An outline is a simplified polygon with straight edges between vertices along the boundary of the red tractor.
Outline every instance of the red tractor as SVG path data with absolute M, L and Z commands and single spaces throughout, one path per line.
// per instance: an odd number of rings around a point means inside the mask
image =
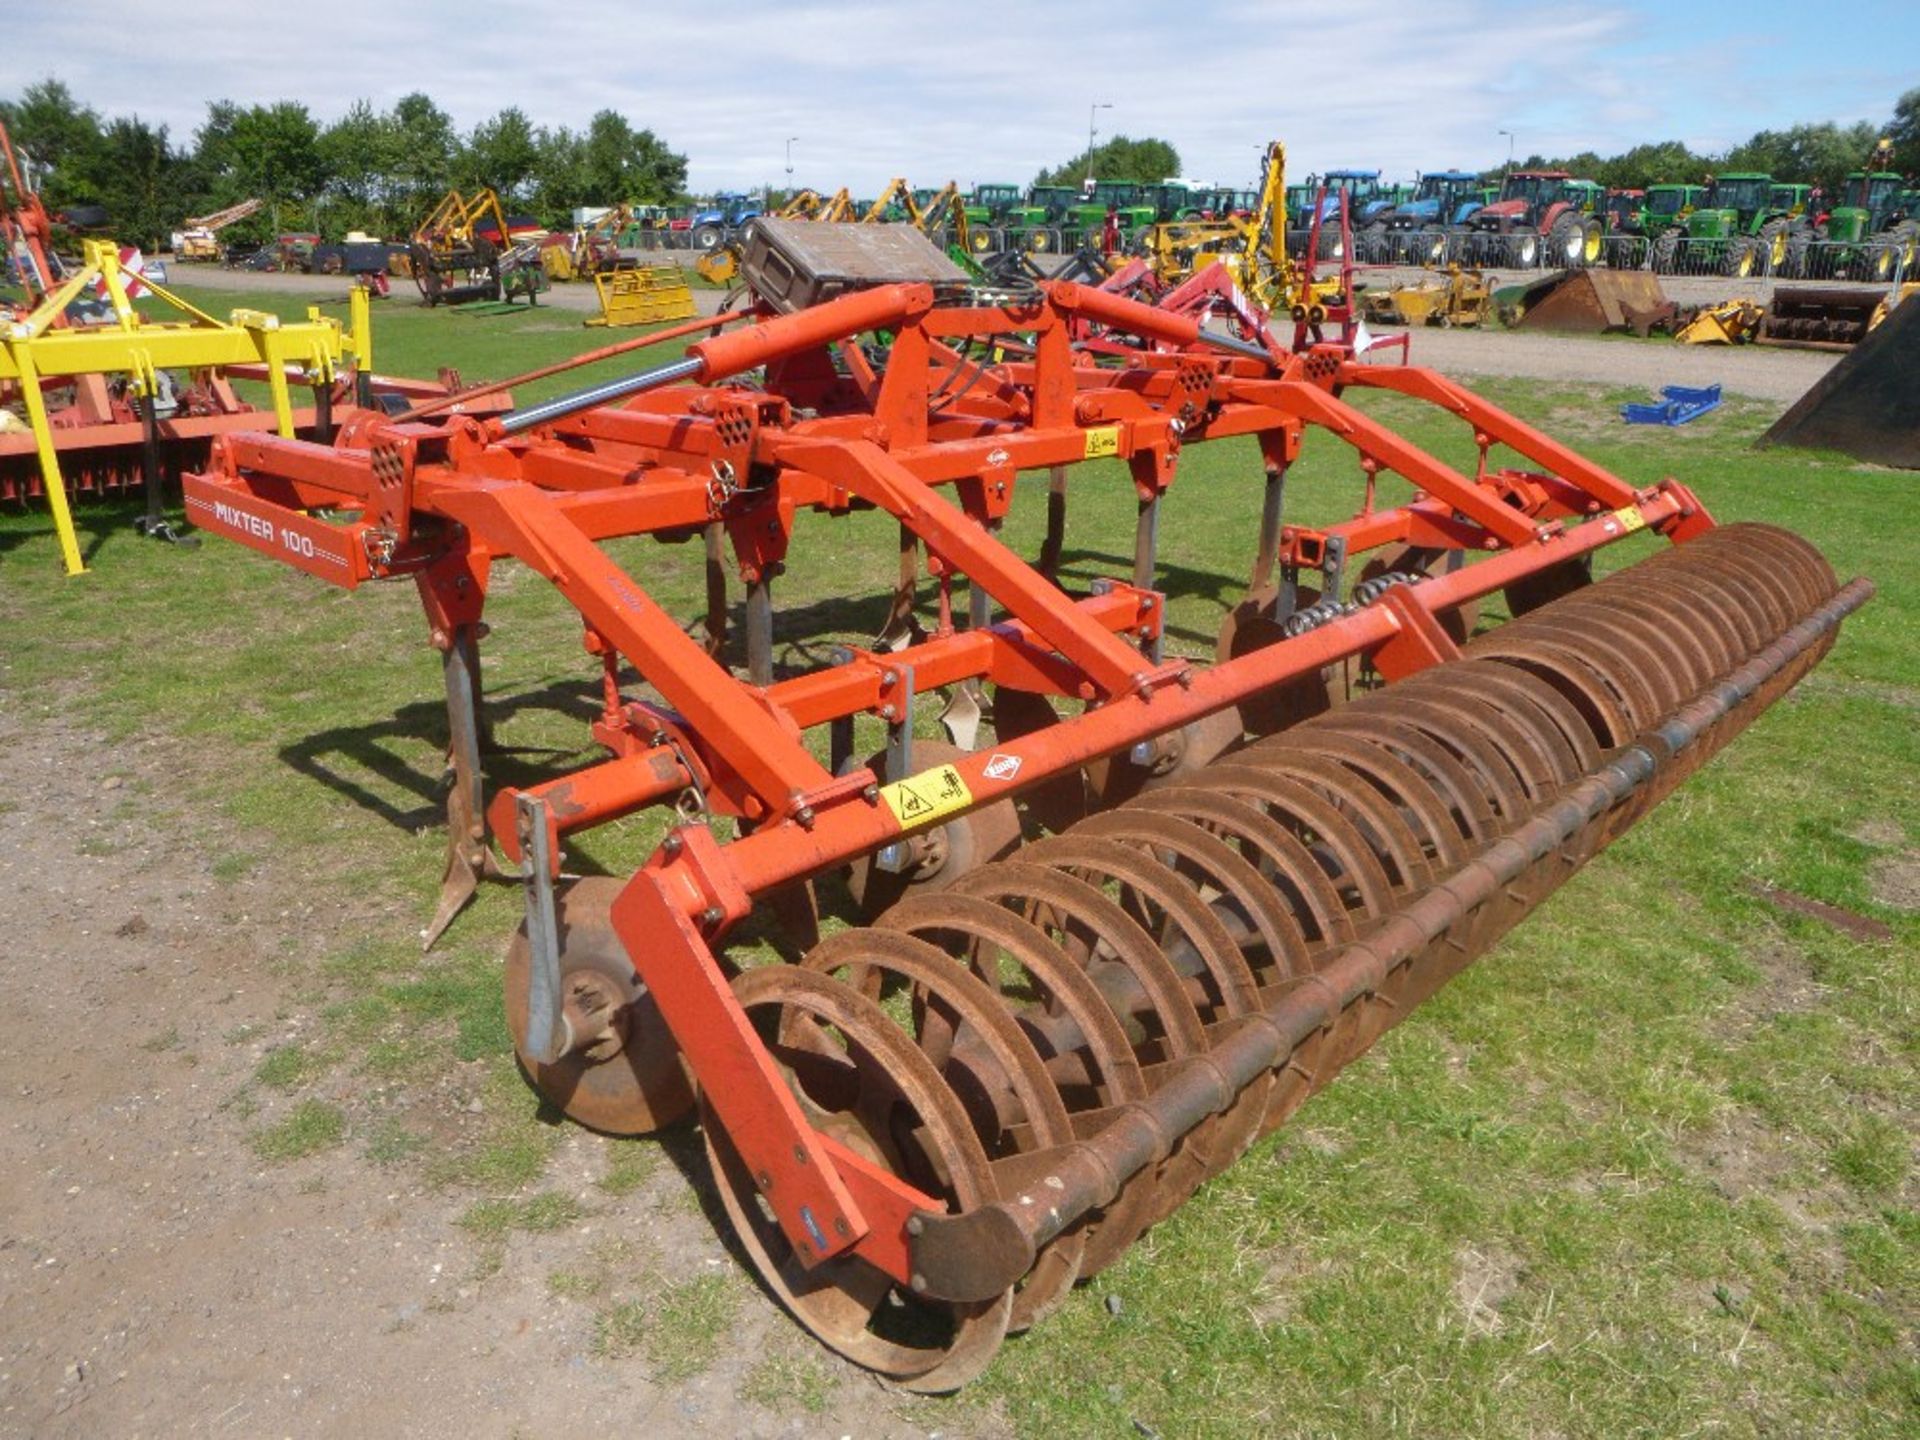
M 1531 269 L 1544 262 L 1564 267 L 1584 267 L 1600 261 L 1604 248 L 1604 226 L 1595 213 L 1604 192 L 1594 181 L 1577 179 L 1564 171 L 1515 171 L 1508 176 L 1496 200 L 1474 212 L 1465 223 L 1463 252 L 1466 264 Z

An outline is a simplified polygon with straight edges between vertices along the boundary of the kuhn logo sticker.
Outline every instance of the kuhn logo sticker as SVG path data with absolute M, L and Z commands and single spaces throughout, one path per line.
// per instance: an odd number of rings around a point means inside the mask
M 1009 781 L 1016 777 L 1023 763 L 1020 756 L 999 753 L 995 753 L 981 771 L 985 777 L 997 781 Z

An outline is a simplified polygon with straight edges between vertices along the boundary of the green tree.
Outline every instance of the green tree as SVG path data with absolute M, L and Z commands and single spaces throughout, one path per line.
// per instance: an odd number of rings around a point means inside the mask
M 532 208 L 542 223 L 554 229 L 571 225 L 571 209 L 586 202 L 589 189 L 584 180 L 585 142 L 578 134 L 563 126 L 552 129 L 541 129 L 536 136 L 536 165 L 531 197 Z
M 451 117 L 423 93 L 416 92 L 400 98 L 389 115 L 394 147 L 393 171 L 389 177 L 389 203 L 397 215 L 400 228 L 411 229 L 452 185 L 458 142 Z
M 256 196 L 276 210 L 308 200 L 321 191 L 328 176 L 319 143 L 319 129 L 304 105 L 287 101 L 241 108 L 226 100 L 210 103 L 207 121 L 196 134 L 196 159 L 214 200 L 225 205 Z
M 1033 184 L 1056 185 L 1079 184 L 1090 172 L 1096 179 L 1153 183 L 1181 174 L 1178 151 L 1168 142 L 1154 138 L 1133 139 L 1125 136 L 1117 136 L 1089 151 L 1084 150 L 1067 162 L 1051 170 L 1042 170 Z
M 1893 117 L 1885 128 L 1885 134 L 1894 143 L 1894 166 L 1905 174 L 1920 175 L 1920 86 L 1904 93 L 1895 104 Z
M 1817 124 L 1800 124 L 1781 131 L 1761 131 L 1728 152 L 1719 163 L 1721 172 L 1763 171 L 1778 180 L 1816 184 L 1830 195 L 1838 193 L 1848 171 L 1862 168 L 1880 135 L 1873 125 L 1863 122 L 1843 127 L 1830 121 Z
M 492 187 L 504 202 L 522 200 L 529 193 L 537 173 L 540 155 L 536 132 L 524 112 L 515 107 L 509 107 L 474 128 L 458 156 L 456 171 L 468 187 Z
M 106 209 L 112 233 L 118 241 L 134 244 L 151 251 L 161 247 L 180 216 L 177 184 L 184 161 L 171 148 L 166 127 L 152 127 L 136 117 L 117 117 L 107 124 L 99 143 L 79 165 L 80 173 L 73 179 L 78 193 L 69 198 L 97 203 Z
M 328 177 L 328 196 L 336 219 L 345 227 L 381 225 L 387 220 L 388 189 L 398 160 L 392 118 L 377 113 L 367 100 L 356 101 L 344 116 L 321 131 L 318 141 L 319 157 Z
M 612 204 L 623 201 L 657 205 L 674 199 L 685 190 L 687 158 L 671 150 L 651 129 L 636 130 L 618 111 L 602 110 L 592 117 L 585 137 L 581 179 L 585 192 L 581 203 Z
M 63 82 L 51 77 L 25 87 L 17 101 L 0 103 L 0 120 L 5 122 L 14 146 L 25 161 L 28 184 L 40 191 L 50 207 L 81 198 L 65 189 L 69 181 L 78 180 L 96 158 L 103 138 L 99 113 L 77 101 Z

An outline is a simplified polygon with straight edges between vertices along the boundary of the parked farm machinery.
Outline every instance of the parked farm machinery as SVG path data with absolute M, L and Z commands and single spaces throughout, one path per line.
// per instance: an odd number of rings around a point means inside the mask
M 252 216 L 262 208 L 262 202 L 256 198 L 249 199 L 205 215 L 188 218 L 182 222 L 182 229 L 171 238 L 175 259 L 183 261 L 213 262 L 220 258 L 221 246 L 217 237 L 221 231 Z
M 1459 250 L 1467 264 L 1529 269 L 1544 263 L 1555 267 L 1578 268 L 1599 262 L 1603 254 L 1603 222 L 1592 213 L 1604 198 L 1602 187 L 1562 171 L 1515 171 L 1507 177 L 1497 198 L 1468 215 Z
M 1635 487 L 1432 371 L 1359 362 L 1348 347 L 1261 345 L 1084 285 L 824 284 L 748 274 L 756 292 L 790 298 L 680 327 L 684 358 L 492 419 L 364 416 L 329 444 L 230 436 L 187 488 L 196 521 L 338 586 L 411 578 L 445 663 L 455 778 L 442 922 L 482 872 L 518 872 L 527 913 L 505 961 L 506 1011 L 527 1076 L 557 1108 L 603 1132 L 647 1133 L 698 1110 L 721 1202 L 762 1281 L 822 1342 L 910 1390 L 950 1390 L 983 1371 L 1005 1334 L 1039 1321 L 1522 918 L 1807 672 L 1871 587 L 1845 586 L 1799 537 L 1756 524 L 1720 528 L 1679 481 Z M 593 730 L 608 759 L 486 797 L 477 646 L 493 567 L 512 559 L 548 577 L 578 610 L 602 694 Z M 1157 546 L 1162 503 L 1196 448 L 1240 437 L 1249 483 L 1208 503 L 1244 509 L 1254 551 L 1248 595 L 1224 616 L 1211 664 L 1170 644 Z M 802 511 L 813 524 L 898 526 L 903 570 L 882 641 L 808 632 L 773 607 Z M 1070 592 L 1062 560 L 1071 470 L 1097 460 L 1073 487 L 1120 485 L 1136 503 L 1130 570 Z M 602 540 L 705 537 L 712 563 L 704 644 Z M 1366 500 L 1336 526 L 1287 524 L 1287 478 L 1308 433 L 1356 452 Z M 668 802 L 682 818 L 635 875 L 566 880 L 562 849 L 588 828 Z M 1427 402 L 1469 427 L 1479 462 L 1459 471 L 1393 433 L 1348 396 L 1382 391 Z M 1032 564 L 1002 543 L 1000 522 L 1045 471 L 1048 538 Z M 813 881 L 847 868 L 862 922 L 820 939 Z M 753 915 L 783 917 L 798 963 L 750 963 L 742 926 Z M 1672 546 L 1589 585 L 1594 552 L 1652 536 Z M 744 667 L 729 662 L 726 551 L 746 583 Z M 1098 358 L 1073 346 L 1083 323 L 1138 339 L 1132 352 Z M 1478 602 L 1502 593 L 1518 619 L 1473 637 Z M 1383 470 L 1415 488 L 1404 504 L 1376 503 Z M 931 579 L 933 610 L 916 626 L 914 582 Z
M 475 300 L 499 301 L 503 294 L 501 266 L 503 252 L 512 245 L 509 221 L 494 190 L 484 189 L 470 196 L 451 189 L 413 234 L 410 250 L 411 273 L 427 305 L 457 304 Z
M 1713 177 L 1686 209 L 1653 234 L 1650 250 L 1651 264 L 1656 273 L 1711 272 L 1738 278 L 1788 272 L 1793 256 L 1803 253 L 1812 233 L 1811 224 L 1789 203 L 1792 187 L 1777 186 L 1766 173 L 1741 173 Z

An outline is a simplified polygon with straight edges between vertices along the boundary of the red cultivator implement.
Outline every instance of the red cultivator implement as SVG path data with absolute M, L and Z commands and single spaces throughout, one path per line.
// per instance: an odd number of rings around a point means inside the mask
M 1338 345 L 1289 354 L 1071 283 L 1007 291 L 894 283 L 782 315 L 722 316 L 676 363 L 491 420 L 355 417 L 332 447 L 256 435 L 229 437 L 186 489 L 193 520 L 340 585 L 411 575 L 446 663 L 456 777 L 442 926 L 499 848 L 523 877 L 528 913 L 506 963 L 507 1007 L 524 1068 L 544 1095 L 596 1129 L 641 1133 L 699 1108 L 721 1198 L 763 1280 L 810 1330 L 845 1355 L 915 1390 L 951 1389 L 1291 1112 L 1807 672 L 1870 587 L 1842 587 L 1808 544 L 1765 526 L 1718 527 L 1679 483 L 1637 490 L 1463 389 L 1421 369 L 1363 365 Z M 509 556 L 547 576 L 577 609 L 605 672 L 601 763 L 483 803 L 476 644 L 491 564 Z M 774 679 L 772 589 L 799 509 L 836 515 L 871 507 L 899 521 L 908 576 L 921 546 L 938 583 L 939 622 L 917 631 L 905 586 L 884 646 L 838 650 L 823 668 Z M 1167 657 L 1155 584 L 1158 510 L 1187 446 L 1256 436 L 1264 472 L 1241 498 L 1258 533 L 1252 592 L 1225 623 L 1216 664 Z M 711 558 L 730 544 L 747 587 L 745 677 L 726 667 L 597 542 L 706 533 Z M 1124 462 L 1140 508 L 1133 573 L 1074 596 L 1055 583 L 1069 466 L 1104 456 Z M 1311 428 L 1414 484 L 1418 498 L 1320 530 L 1283 524 L 1284 480 Z M 806 930 L 805 881 L 846 866 L 872 923 L 816 938 L 800 963 L 739 966 L 726 941 L 757 905 Z M 732 816 L 737 838 L 686 822 L 630 880 L 559 880 L 567 835 L 674 799 L 690 820 Z M 1465 474 L 1406 442 L 1342 397 L 1358 387 L 1424 399 L 1471 427 L 1481 462 Z M 1028 564 L 996 536 L 1022 472 L 1051 471 L 1047 555 Z M 1587 584 L 1591 553 L 1644 529 L 1677 544 L 1611 578 Z M 1520 618 L 1468 640 L 1475 602 L 1498 591 Z M 951 745 L 917 739 L 913 720 L 942 691 Z M 1084 326 L 1139 342 L 1116 360 L 1075 349 Z M 853 720 L 885 722 L 885 757 L 854 755 Z M 969 581 L 972 614 L 953 617 L 952 577 Z M 722 584 L 706 639 L 725 626 Z M 622 690 L 623 661 L 649 690 Z

